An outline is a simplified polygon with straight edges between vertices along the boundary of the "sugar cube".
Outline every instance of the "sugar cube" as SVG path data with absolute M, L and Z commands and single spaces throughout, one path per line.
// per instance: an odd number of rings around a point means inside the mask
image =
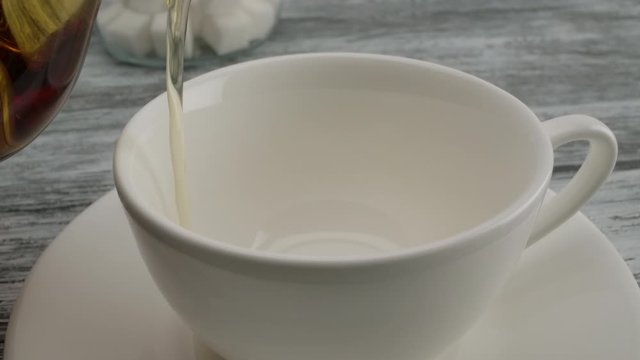
M 276 9 L 270 2 L 263 0 L 239 0 L 243 8 L 251 17 L 251 31 L 250 40 L 264 39 L 275 24 L 276 14 Z
M 166 57 L 167 50 L 166 46 L 167 28 L 167 12 L 163 13 L 159 13 L 153 16 L 150 29 L 154 52 L 159 57 Z M 185 36 L 184 53 L 185 58 L 191 58 L 194 54 L 194 37 L 190 22 L 188 22 Z
M 150 32 L 150 27 L 152 16 L 147 14 L 138 13 L 125 7 L 122 11 L 109 22 L 101 28 L 102 34 L 106 41 L 111 44 L 125 50 L 131 54 L 138 57 L 143 57 L 152 51 L 153 47 Z
M 251 18 L 241 6 L 237 0 L 211 0 L 211 4 L 207 8 L 204 16 L 200 34 L 204 41 L 212 47 L 218 54 L 222 55 L 236 51 L 248 47 L 253 29 L 252 28 Z

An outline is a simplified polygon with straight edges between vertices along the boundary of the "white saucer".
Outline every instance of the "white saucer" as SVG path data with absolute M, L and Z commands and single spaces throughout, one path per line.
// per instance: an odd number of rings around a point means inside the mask
M 212 360 L 216 357 L 194 344 L 192 335 L 177 318 L 156 289 L 141 260 L 116 193 L 112 191 L 81 214 L 58 237 L 40 258 L 26 282 L 22 295 L 14 307 L 5 342 L 5 360 L 11 360 Z M 527 251 L 516 272 L 498 300 L 478 325 L 470 331 L 449 356 L 457 360 L 621 360 L 640 359 L 640 291 L 628 268 L 608 240 L 583 215 L 578 215 Z

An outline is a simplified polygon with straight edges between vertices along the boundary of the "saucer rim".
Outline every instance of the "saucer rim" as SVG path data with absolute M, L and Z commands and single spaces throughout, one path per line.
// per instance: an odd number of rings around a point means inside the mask
M 19 330 L 19 325 L 25 316 L 23 306 L 26 298 L 35 286 L 32 280 L 37 277 L 43 277 L 42 272 L 46 270 L 41 268 L 51 264 L 50 258 L 60 257 L 65 252 L 61 252 L 69 241 L 78 241 L 77 235 L 69 235 L 78 227 L 87 228 L 85 222 L 89 220 L 94 221 L 95 211 L 101 208 L 107 208 L 114 205 L 108 203 L 114 202 L 121 206 L 114 190 L 111 190 L 75 217 L 59 234 L 36 262 L 25 282 L 22 290 L 14 305 L 8 325 L 5 339 L 4 358 L 8 360 L 25 360 L 15 353 L 14 346 L 25 342 L 24 337 L 29 335 Z M 613 261 L 615 255 L 615 264 L 610 264 L 621 269 L 624 267 L 625 273 L 624 286 L 632 289 L 634 303 L 640 308 L 640 290 L 631 272 L 614 246 L 600 230 L 587 218 L 579 212 L 575 217 L 581 227 L 585 227 L 594 237 L 593 241 L 597 241 L 598 246 L 602 246 L 611 258 L 606 261 Z M 531 247 L 531 251 L 543 250 L 539 245 L 545 242 L 541 242 Z M 122 226 L 126 226 L 126 221 L 123 214 L 122 222 Z

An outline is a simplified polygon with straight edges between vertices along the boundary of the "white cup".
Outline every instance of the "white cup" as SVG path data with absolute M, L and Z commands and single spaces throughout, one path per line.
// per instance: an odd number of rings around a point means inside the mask
M 501 288 L 525 248 L 572 216 L 605 180 L 615 163 L 617 148 L 613 133 L 600 122 L 584 115 L 569 115 L 540 123 L 532 111 L 510 94 L 473 76 L 445 67 L 411 59 L 367 54 L 308 54 L 262 59 L 220 69 L 194 79 L 185 85 L 187 174 L 192 206 L 192 229 L 177 226 L 169 150 L 167 102 L 165 96 L 158 97 L 137 113 L 126 127 L 116 147 L 114 171 L 117 190 L 150 273 L 172 307 L 207 345 L 229 360 L 427 360 L 439 355 L 469 329 Z M 556 197 L 543 203 L 553 166 L 553 148 L 575 140 L 589 140 L 590 152 L 578 174 Z

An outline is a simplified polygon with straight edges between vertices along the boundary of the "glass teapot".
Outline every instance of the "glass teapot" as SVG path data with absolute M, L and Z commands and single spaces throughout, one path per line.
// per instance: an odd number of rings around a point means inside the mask
M 31 142 L 47 125 L 62 107 L 75 83 L 85 56 L 94 20 L 101 0 L 0 0 L 0 160 L 7 158 Z

